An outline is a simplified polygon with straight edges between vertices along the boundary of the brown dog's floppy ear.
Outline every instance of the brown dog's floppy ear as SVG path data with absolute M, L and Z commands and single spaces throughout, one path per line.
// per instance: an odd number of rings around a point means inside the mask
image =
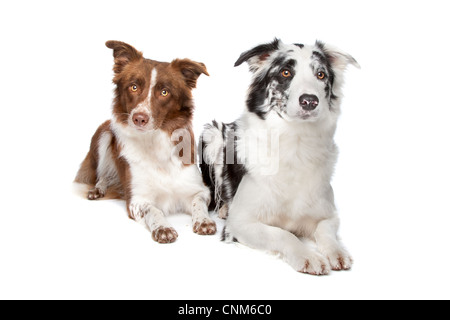
M 202 74 L 209 76 L 206 67 L 203 63 L 193 61 L 189 59 L 175 59 L 171 64 L 173 67 L 181 72 L 186 83 L 190 88 L 196 88 L 197 78 Z
M 115 64 L 113 69 L 116 74 L 120 73 L 126 65 L 130 62 L 134 60 L 140 59 L 143 57 L 142 53 L 138 51 L 130 45 L 123 42 L 117 41 L 107 41 L 106 44 L 107 47 L 114 50 L 113 52 L 114 60 Z

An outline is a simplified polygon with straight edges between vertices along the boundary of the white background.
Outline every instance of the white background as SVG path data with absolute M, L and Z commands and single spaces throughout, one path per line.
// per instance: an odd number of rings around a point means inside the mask
M 0 182 L 0 298 L 49 298 L 202 299 L 387 299 L 450 298 L 449 287 L 450 202 L 449 198 L 450 128 L 448 9 L 447 1 L 281 1 L 136 1 L 2 1 L 0 5 L 0 83 L 1 131 Z M 240 54 L 258 44 L 270 41 L 276 36 L 288 43 L 312 43 L 317 39 L 334 44 L 353 55 L 362 66 L 361 70 L 350 68 L 347 73 L 343 109 L 336 138 L 341 151 L 333 183 L 342 222 L 340 235 L 355 260 L 353 271 L 335 272 L 325 277 L 315 277 L 297 273 L 277 257 L 238 245 L 221 243 L 218 236 L 203 237 L 192 234 L 190 217 L 182 214 L 168 217 L 181 236 L 175 244 L 156 245 L 146 229 L 128 219 L 124 203 L 119 201 L 88 202 L 71 194 L 71 182 L 88 149 L 91 137 L 98 125 L 109 118 L 112 98 L 112 51 L 104 46 L 106 40 L 121 40 L 132 44 L 148 58 L 164 61 L 186 57 L 205 63 L 211 76 L 202 76 L 194 93 L 196 103 L 195 126 L 197 137 L 204 123 L 214 119 L 233 122 L 242 112 L 250 75 L 246 66 L 232 67 Z

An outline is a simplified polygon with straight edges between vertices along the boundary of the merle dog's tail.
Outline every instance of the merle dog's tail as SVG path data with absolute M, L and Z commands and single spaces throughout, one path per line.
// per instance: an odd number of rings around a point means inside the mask
M 199 149 L 200 147 L 199 153 L 201 156 L 200 167 L 202 174 L 204 183 L 209 187 L 211 194 L 211 202 L 209 206 L 209 210 L 218 212 L 222 204 L 221 195 L 221 186 L 223 166 L 224 160 L 223 162 L 224 138 L 224 124 L 214 120 L 211 124 L 206 124 L 200 138 Z

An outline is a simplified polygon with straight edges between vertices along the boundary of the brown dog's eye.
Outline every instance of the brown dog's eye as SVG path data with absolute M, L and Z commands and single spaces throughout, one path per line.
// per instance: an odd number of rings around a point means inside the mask
M 138 90 L 138 86 L 137 85 L 133 85 L 130 87 L 132 92 L 136 92 Z
M 317 77 L 319 80 L 323 80 L 326 76 L 327 75 L 323 72 L 319 72 L 317 73 Z
M 161 94 L 163 97 L 167 97 L 169 95 L 169 91 L 167 89 L 163 89 L 161 92 Z
M 291 77 L 291 72 L 288 70 L 283 70 L 282 72 L 282 76 L 286 78 Z

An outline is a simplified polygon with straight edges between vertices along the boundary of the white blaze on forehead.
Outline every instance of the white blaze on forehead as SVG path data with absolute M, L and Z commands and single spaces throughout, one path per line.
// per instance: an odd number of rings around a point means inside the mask
M 153 68 L 151 73 L 151 77 L 148 94 L 147 98 L 144 101 L 137 105 L 137 106 L 133 112 L 151 112 L 150 103 L 153 90 L 153 89 L 157 82 L 157 72 L 156 68 Z
M 153 68 L 151 75 L 151 79 L 149 91 L 149 96 L 150 98 L 151 94 L 153 88 L 156 84 L 157 80 L 157 72 L 156 68 Z
M 296 61 L 295 72 L 295 76 L 292 82 L 291 87 L 292 92 L 296 92 L 298 97 L 303 94 L 313 94 L 319 96 L 320 94 L 320 87 L 316 77 L 312 68 L 312 63 L 314 62 L 312 58 L 313 52 L 313 47 L 305 45 L 302 49 L 298 48 L 300 50 L 295 50 L 294 56 Z
M 316 63 L 313 58 L 314 47 L 306 45 L 302 48 L 292 45 L 286 53 L 287 59 L 295 59 L 294 75 L 290 83 L 288 90 L 289 94 L 286 106 L 286 114 L 292 118 L 300 118 L 304 120 L 309 119 L 309 120 L 317 118 L 326 101 L 326 94 L 324 88 L 324 83 L 318 80 L 315 74 L 314 68 Z M 319 98 L 319 106 L 312 111 L 306 111 L 301 108 L 299 102 L 300 97 L 305 94 L 313 95 Z

